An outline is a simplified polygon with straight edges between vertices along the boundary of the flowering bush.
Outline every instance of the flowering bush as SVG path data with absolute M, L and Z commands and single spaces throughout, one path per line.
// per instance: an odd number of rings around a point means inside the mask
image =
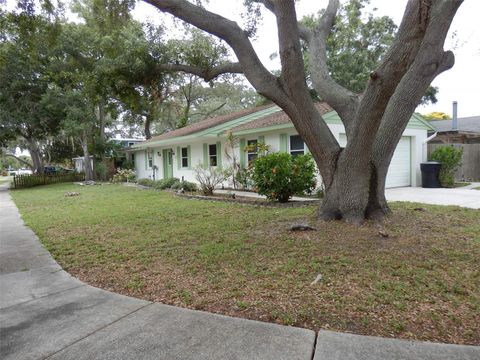
M 311 193 L 316 187 L 315 172 L 315 167 L 312 156 L 310 154 L 293 157 L 287 153 L 272 153 L 267 155 L 260 157 L 255 161 L 252 175 L 252 179 L 255 187 L 259 194 L 264 195 L 271 200 L 277 200 L 280 202 L 287 202 L 293 194 Z
M 123 169 L 119 168 L 112 178 L 112 182 L 115 183 L 127 182 L 131 182 L 135 181 L 136 176 L 134 171 L 130 169 Z

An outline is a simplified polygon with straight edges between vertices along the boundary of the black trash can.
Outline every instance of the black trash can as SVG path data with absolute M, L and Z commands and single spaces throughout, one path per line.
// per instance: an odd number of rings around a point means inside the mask
M 422 176 L 422 188 L 438 188 L 442 187 L 439 180 L 439 175 L 441 167 L 441 163 L 433 161 L 422 163 L 420 164 Z

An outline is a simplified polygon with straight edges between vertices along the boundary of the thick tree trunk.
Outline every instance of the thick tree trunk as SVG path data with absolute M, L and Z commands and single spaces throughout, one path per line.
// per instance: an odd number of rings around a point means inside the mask
M 88 140 L 85 129 L 83 131 L 81 143 L 82 149 L 83 151 L 84 161 L 85 181 L 89 181 L 93 180 L 93 173 L 92 164 L 88 148 Z
M 26 139 L 28 151 L 29 151 L 32 159 L 33 165 L 33 172 L 36 173 L 42 173 L 43 171 L 43 162 L 40 150 L 38 146 L 38 145 L 34 139 Z
M 146 140 L 150 139 L 152 137 L 151 132 L 151 124 L 153 120 L 153 117 L 150 112 L 149 114 L 147 114 L 145 118 L 144 131 Z
M 369 161 L 368 165 L 364 167 L 357 166 L 357 159 L 351 156 L 347 156 L 342 151 L 337 162 L 331 164 L 332 168 L 332 177 L 327 183 L 329 183 L 325 190 L 325 197 L 318 214 L 321 219 L 326 220 L 343 220 L 350 223 L 359 224 L 365 219 L 373 219 L 379 221 L 390 211 L 384 197 L 384 190 L 386 174 L 386 169 L 378 169 L 372 161 Z

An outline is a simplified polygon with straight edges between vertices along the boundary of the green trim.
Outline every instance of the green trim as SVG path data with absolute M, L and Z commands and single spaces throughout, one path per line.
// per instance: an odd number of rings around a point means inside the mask
M 287 123 L 285 124 L 276 125 L 262 128 L 259 128 L 253 129 L 238 131 L 239 132 L 234 132 L 233 135 L 237 136 L 248 135 L 257 133 L 261 132 L 265 132 L 277 130 L 289 129 L 294 128 L 293 124 L 291 123 Z
M 176 155 L 177 153 L 176 159 L 177 157 L 177 169 L 180 170 L 181 170 L 182 166 L 182 156 L 181 147 L 179 146 L 177 146 L 177 151 Z
M 407 123 L 407 128 L 424 129 L 435 131 L 436 131 L 435 127 L 428 122 L 422 115 L 418 113 L 414 113 L 410 119 L 408 125 Z
M 261 118 L 282 110 L 277 106 L 273 106 L 268 108 L 230 121 L 198 132 L 193 134 L 168 139 L 145 143 L 139 143 L 132 146 L 132 149 L 142 149 L 160 145 L 167 145 L 187 142 L 191 140 L 198 140 L 199 137 L 217 137 L 222 135 L 227 130 L 232 128 Z M 254 129 L 242 130 L 234 133 L 235 136 L 240 136 L 262 132 L 295 128 L 292 123 L 286 123 L 277 125 Z M 418 113 L 414 113 L 408 123 L 406 129 L 422 129 L 435 131 L 435 128 Z M 334 110 L 321 116 L 328 125 L 343 125 L 343 123 L 338 115 Z
M 239 140 L 240 159 L 240 165 L 243 169 L 246 165 L 246 161 L 245 150 L 244 150 L 246 146 L 246 140 L 247 139 L 243 138 Z
M 288 150 L 288 138 L 287 134 L 280 134 L 280 152 L 287 152 Z
M 216 149 L 217 155 L 216 153 L 217 159 L 217 167 L 222 167 L 222 157 L 221 142 L 217 142 L 216 145 Z
M 263 117 L 281 111 L 281 110 L 278 106 L 274 105 L 266 109 L 255 112 L 251 114 L 240 117 L 219 125 L 188 135 L 175 137 L 163 140 L 153 141 L 146 143 L 139 143 L 132 146 L 132 148 L 141 149 L 147 147 L 155 146 L 160 145 L 168 145 L 187 141 L 185 140 L 197 139 L 200 137 L 209 137 L 207 136 L 216 137 L 221 136 L 225 131 L 229 129 L 237 126 Z
M 232 128 L 252 121 L 273 114 L 283 110 L 279 107 L 275 105 L 266 109 L 255 112 L 233 120 L 226 123 L 215 126 L 200 133 L 200 135 L 214 135 L 219 136 L 223 134 L 227 130 Z
M 191 169 L 191 147 L 189 144 L 187 147 L 187 157 L 188 165 L 188 169 Z
M 205 167 L 207 167 L 209 166 L 208 155 L 208 145 L 209 144 L 205 143 L 203 145 L 203 163 Z

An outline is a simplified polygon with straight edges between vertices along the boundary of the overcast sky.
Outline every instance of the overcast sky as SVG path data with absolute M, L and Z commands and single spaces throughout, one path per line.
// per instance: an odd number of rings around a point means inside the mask
M 451 114 L 452 101 L 458 101 L 458 113 L 459 117 L 475 116 L 480 114 L 480 32 L 478 24 L 478 17 L 480 13 L 480 0 L 466 0 L 461 6 L 455 17 L 445 44 L 445 50 L 450 49 L 454 51 L 456 58 L 455 66 L 450 70 L 440 75 L 434 80 L 433 85 L 439 87 L 438 104 L 417 108 L 418 112 L 425 113 L 433 111 L 440 111 Z M 270 70 L 279 68 L 279 60 L 269 60 L 269 55 L 278 51 L 278 45 L 275 19 L 272 14 L 265 12 L 262 24 L 259 29 L 257 39 L 254 43 L 255 48 L 265 66 Z M 243 8 L 243 0 L 210 0 L 207 8 L 241 24 L 241 16 Z M 376 14 L 390 16 L 398 24 L 400 23 L 407 0 L 372 0 L 370 8 L 377 8 Z M 165 15 L 160 14 L 154 7 L 140 1 L 135 10 L 135 17 L 142 21 L 148 20 L 157 23 L 165 21 Z M 313 13 L 326 6 L 328 0 L 300 0 L 297 4 L 297 18 Z

